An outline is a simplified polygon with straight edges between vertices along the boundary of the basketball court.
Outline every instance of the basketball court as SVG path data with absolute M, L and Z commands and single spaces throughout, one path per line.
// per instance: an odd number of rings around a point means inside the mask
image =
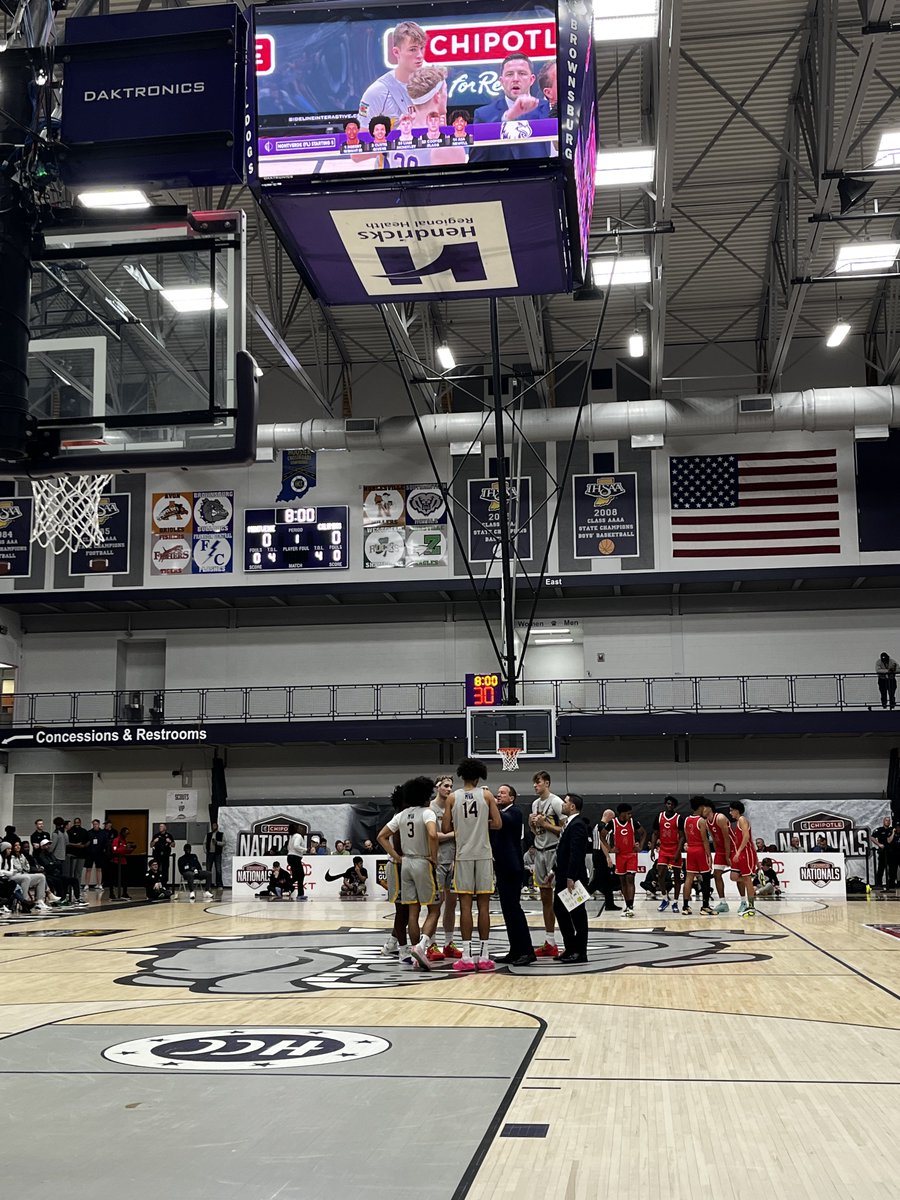
M 170 904 L 90 909 L 80 916 L 14 922 L 0 926 L 0 1024 L 11 1105 L 6 1125 L 12 1145 L 33 1138 L 34 1114 L 63 1129 L 77 1112 L 77 1137 L 87 1144 L 165 1146 L 166 1170 L 186 1193 L 213 1185 L 220 1195 L 270 1194 L 324 1199 L 345 1191 L 433 1198 L 519 1196 L 523 1191 L 577 1198 L 658 1188 L 679 1200 L 706 1190 L 734 1198 L 769 1189 L 799 1197 L 894 1196 L 893 1164 L 876 1149 L 894 1144 L 900 1061 L 900 904 L 761 901 L 756 921 L 666 917 L 639 900 L 635 922 L 591 918 L 588 966 L 562 967 L 550 962 L 473 977 L 407 971 L 379 954 L 390 912 L 385 904 Z M 71 1196 L 120 1196 L 121 1164 L 107 1154 L 69 1185 Z M 66 1137 L 49 1139 L 43 1168 L 65 1172 L 70 1147 Z M 161 1182 L 149 1163 L 131 1184 L 136 1195 L 156 1195 Z M 43 1193 L 42 1177 L 26 1171 L 16 1188 L 28 1200 Z

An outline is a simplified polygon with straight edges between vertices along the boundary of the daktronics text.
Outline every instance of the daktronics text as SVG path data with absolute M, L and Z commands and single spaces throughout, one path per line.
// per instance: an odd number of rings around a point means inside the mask
M 118 101 L 204 93 L 206 85 L 204 81 L 189 82 L 128 87 L 120 87 L 97 90 L 85 90 L 83 98 L 86 103 L 102 101 Z

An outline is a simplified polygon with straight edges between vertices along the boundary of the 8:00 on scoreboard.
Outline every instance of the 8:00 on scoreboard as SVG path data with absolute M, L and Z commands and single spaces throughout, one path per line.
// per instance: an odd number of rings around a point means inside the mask
M 246 572 L 345 569 L 349 568 L 349 506 L 306 507 L 246 510 L 244 524 L 244 567 Z

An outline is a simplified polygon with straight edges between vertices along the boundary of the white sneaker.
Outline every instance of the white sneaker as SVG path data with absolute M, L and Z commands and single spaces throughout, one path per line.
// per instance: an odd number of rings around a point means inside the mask
M 213 898 L 213 893 L 207 890 L 208 891 L 204 891 L 204 898 L 208 900 Z
M 192 901 L 196 900 L 195 899 L 195 894 L 192 890 L 189 894 L 189 899 Z
M 382 947 L 381 954 L 386 957 L 393 957 L 397 955 L 399 951 L 399 942 L 393 936 L 389 936 Z
M 34 907 L 34 911 L 43 912 L 49 912 L 51 911 L 49 907 L 46 903 L 38 901 Z
M 89 903 L 85 899 L 81 899 L 73 902 L 75 907 L 84 908 L 90 907 Z
M 10 910 L 4 906 L 0 906 L 0 917 L 6 917 L 12 915 Z
M 626 908 L 622 914 L 624 918 L 634 918 L 634 910 L 631 908 Z

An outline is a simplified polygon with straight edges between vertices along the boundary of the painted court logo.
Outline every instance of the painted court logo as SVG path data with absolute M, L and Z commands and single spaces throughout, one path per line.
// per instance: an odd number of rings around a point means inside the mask
M 123 1066 L 198 1071 L 253 1071 L 336 1064 L 352 1059 L 363 1059 L 388 1050 L 391 1044 L 384 1039 L 363 1033 L 330 1029 L 283 1027 L 225 1028 L 193 1031 L 135 1039 L 112 1046 L 103 1051 L 103 1058 Z
M 187 938 L 152 949 L 134 951 L 141 956 L 137 972 L 116 982 L 149 987 L 181 987 L 197 993 L 216 995 L 278 994 L 422 985 L 441 979 L 446 985 L 456 978 L 447 966 L 430 972 L 406 969 L 395 959 L 381 956 L 383 933 L 374 929 L 351 929 L 219 938 Z M 497 974 L 550 976 L 607 973 L 630 967 L 661 968 L 758 962 L 771 957 L 745 949 L 746 944 L 783 938 L 778 934 L 748 934 L 746 930 L 703 932 L 672 932 L 664 929 L 596 930 L 589 933 L 588 963 L 562 967 L 551 960 L 520 969 L 499 964 Z M 503 954 L 507 948 L 498 936 L 495 953 Z M 737 942 L 741 949 L 728 949 Z
M 821 859 L 811 861 L 800 867 L 799 875 L 802 881 L 811 883 L 820 888 L 826 887 L 829 883 L 838 882 L 842 879 L 842 872 L 839 866 L 828 860 Z

